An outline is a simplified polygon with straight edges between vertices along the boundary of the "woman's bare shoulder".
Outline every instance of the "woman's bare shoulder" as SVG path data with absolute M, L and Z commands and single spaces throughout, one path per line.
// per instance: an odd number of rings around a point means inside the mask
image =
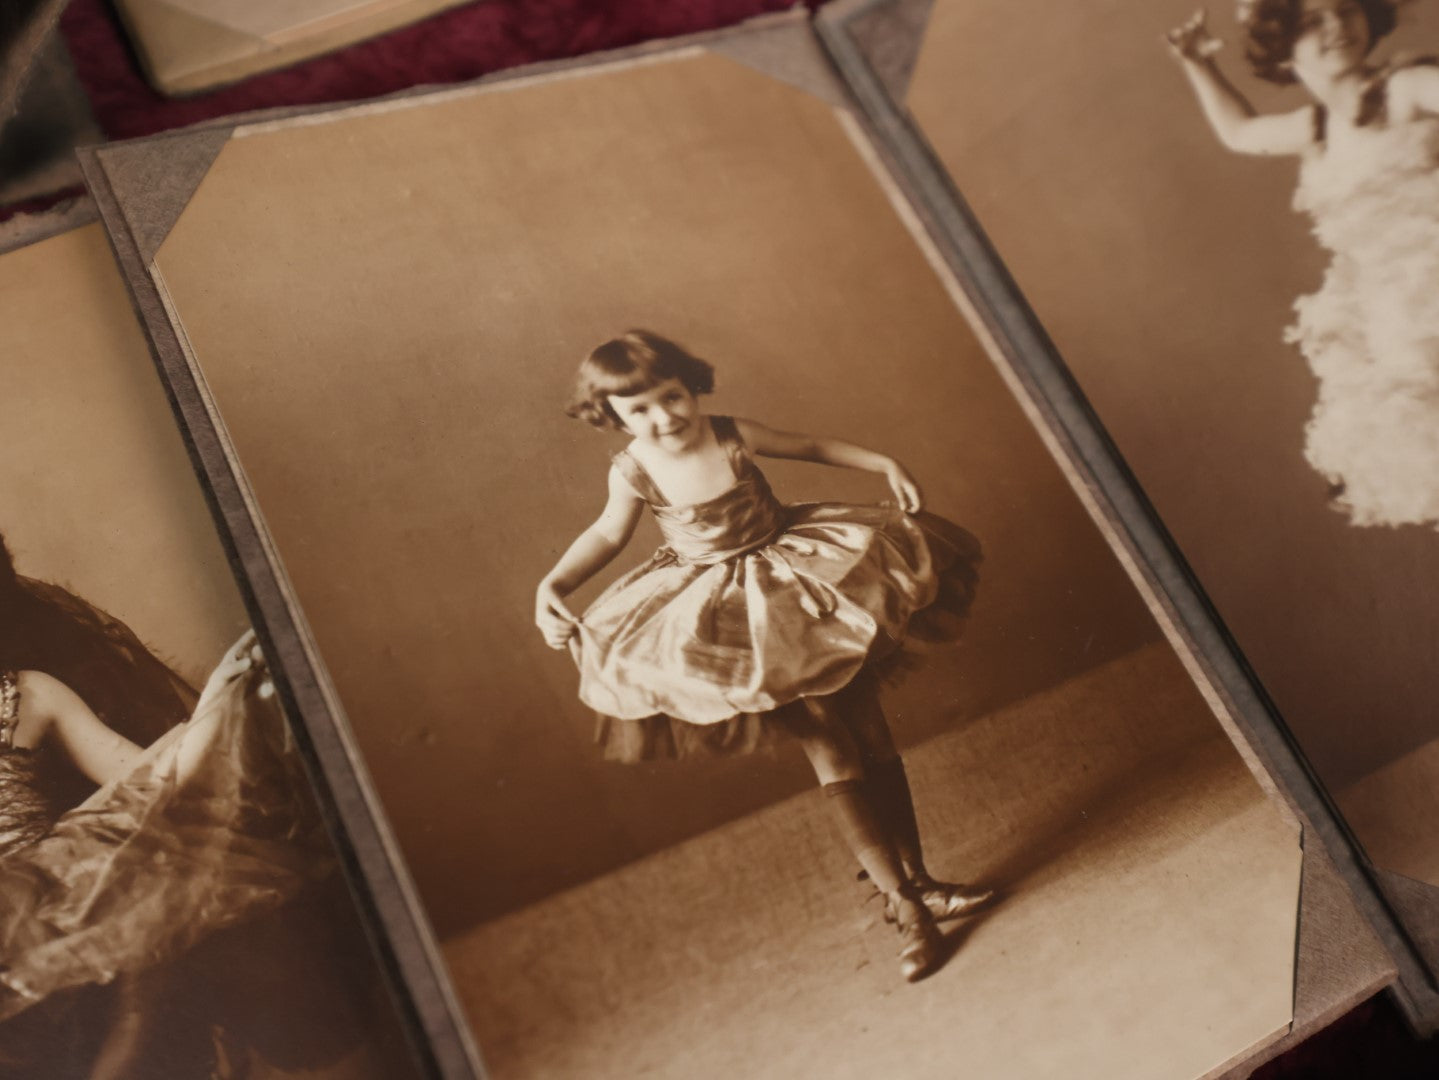
M 15 672 L 16 682 L 19 691 L 22 708 L 28 703 L 33 704 L 46 703 L 71 692 L 64 682 L 44 671 L 33 669 L 23 669 Z
M 28 669 L 15 672 L 18 701 L 17 717 L 13 738 L 14 745 L 21 747 L 34 747 L 42 740 L 56 715 L 77 699 L 75 693 L 61 680 L 43 671 Z
M 83 699 L 64 681 L 44 671 L 31 669 L 16 671 L 16 683 L 19 694 L 19 714 L 22 725 L 27 718 L 52 717 L 58 713 L 78 705 L 83 705 Z
M 1404 119 L 1416 113 L 1439 113 L 1439 56 L 1416 56 L 1396 63 L 1385 78 L 1385 90 L 1391 115 L 1398 114 L 1398 118 Z

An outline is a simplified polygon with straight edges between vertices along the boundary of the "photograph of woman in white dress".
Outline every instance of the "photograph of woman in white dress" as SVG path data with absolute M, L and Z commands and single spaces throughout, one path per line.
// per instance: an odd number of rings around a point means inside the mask
M 1299 83 L 1311 100 L 1289 111 L 1261 113 L 1225 78 L 1216 59 L 1222 42 L 1208 31 L 1202 10 L 1168 34 L 1170 45 L 1220 143 L 1236 153 L 1299 157 L 1301 167 L 1293 206 L 1311 217 L 1315 237 L 1331 257 L 1320 289 L 1299 299 L 1285 339 L 1299 346 L 1318 381 L 1318 399 L 1306 430 L 1305 455 L 1331 483 L 1334 500 L 1357 526 L 1439 525 L 1439 63 L 1434 56 L 1375 60 L 1374 49 L 1396 27 L 1396 5 L 1386 0 L 1253 0 L 1240 6 L 1244 56 L 1257 77 L 1276 83 Z

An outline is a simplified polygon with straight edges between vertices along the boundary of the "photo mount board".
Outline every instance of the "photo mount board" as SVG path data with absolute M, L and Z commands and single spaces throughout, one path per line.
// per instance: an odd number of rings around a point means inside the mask
M 884 144 L 933 221 L 945 260 L 970 286 L 978 309 L 1009 358 L 1124 519 L 1148 572 L 1155 575 L 1215 681 L 1233 701 L 1236 715 L 1268 771 L 1300 808 L 1396 964 L 1399 977 L 1391 989 L 1407 1020 L 1423 1036 L 1439 1032 L 1439 889 L 1374 867 L 1242 653 L 1110 436 L 984 230 L 903 101 L 934 0 L 836 0 L 816 17 L 816 28 Z
M 247 118 L 229 118 L 220 125 L 84 152 L 83 163 L 199 467 L 212 493 L 254 616 L 273 655 L 280 657 L 280 689 L 302 718 L 335 800 L 336 813 L 353 845 L 358 872 L 374 900 L 392 954 L 426 1032 L 439 1076 L 475 1075 L 479 1056 L 467 1033 L 425 921 L 313 643 L 261 523 L 252 496 L 203 385 L 189 363 L 179 329 L 148 270 L 151 257 L 231 131 L 247 123 Z M 1393 976 L 1368 947 L 1368 928 L 1349 906 L 1323 853 L 1306 843 L 1294 1025 L 1290 1034 L 1258 1052 L 1269 1057 L 1363 999 Z M 1174 584 L 1153 566 L 1138 539 L 1147 520 L 1136 492 L 1122 484 L 1112 493 L 1102 479 L 1105 468 L 1124 479 L 1113 459 L 1102 454 L 1093 463 L 1082 454 L 1082 438 L 1058 424 L 1023 366 L 1011 368 L 1023 383 L 1090 492 L 1104 504 L 1108 524 L 1123 536 L 1125 552 L 1163 597 Z M 732 30 L 513 72 L 482 81 L 479 86 L 590 67 L 600 61 L 650 56 L 693 46 L 746 48 L 775 60 L 791 50 L 813 56 L 818 46 L 803 19 L 781 15 Z M 1235 662 L 1201 607 L 1198 633 L 1182 622 L 1194 655 L 1208 668 Z M 932 237 L 938 234 L 933 214 L 871 128 L 867 137 Z M 278 123 L 334 110 L 282 110 L 254 118 Z M 1238 675 L 1235 689 L 1211 678 L 1211 684 L 1242 702 L 1256 691 Z M 1260 738 L 1235 738 L 1247 760 L 1266 757 Z M 1234 1071 L 1251 1069 L 1261 1057 L 1253 1054 L 1231 1065 Z M 962 268 L 957 277 L 974 300 L 975 282 Z M 1300 813 L 1307 841 L 1316 827 Z

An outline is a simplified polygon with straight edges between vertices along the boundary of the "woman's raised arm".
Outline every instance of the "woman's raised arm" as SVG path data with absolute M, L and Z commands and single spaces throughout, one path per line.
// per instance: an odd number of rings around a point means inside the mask
M 1205 24 L 1205 13 L 1202 9 L 1165 36 L 1171 51 L 1179 62 L 1208 122 L 1222 145 L 1234 152 L 1253 155 L 1292 155 L 1301 153 L 1314 142 L 1314 112 L 1308 107 L 1281 114 L 1261 115 L 1221 72 L 1213 57 L 1223 44 L 1209 32 Z

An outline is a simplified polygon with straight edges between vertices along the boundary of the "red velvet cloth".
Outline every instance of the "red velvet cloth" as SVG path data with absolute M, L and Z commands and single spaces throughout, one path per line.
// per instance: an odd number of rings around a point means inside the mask
M 111 140 L 141 136 L 224 115 L 275 106 L 327 103 L 375 97 L 416 85 L 460 82 L 508 67 L 571 56 L 730 25 L 755 16 L 799 6 L 797 0 L 481 0 L 334 53 L 279 71 L 255 76 L 228 87 L 186 99 L 169 99 L 148 86 L 110 7 L 102 0 L 73 0 L 61 20 L 61 29 L 100 128 Z

